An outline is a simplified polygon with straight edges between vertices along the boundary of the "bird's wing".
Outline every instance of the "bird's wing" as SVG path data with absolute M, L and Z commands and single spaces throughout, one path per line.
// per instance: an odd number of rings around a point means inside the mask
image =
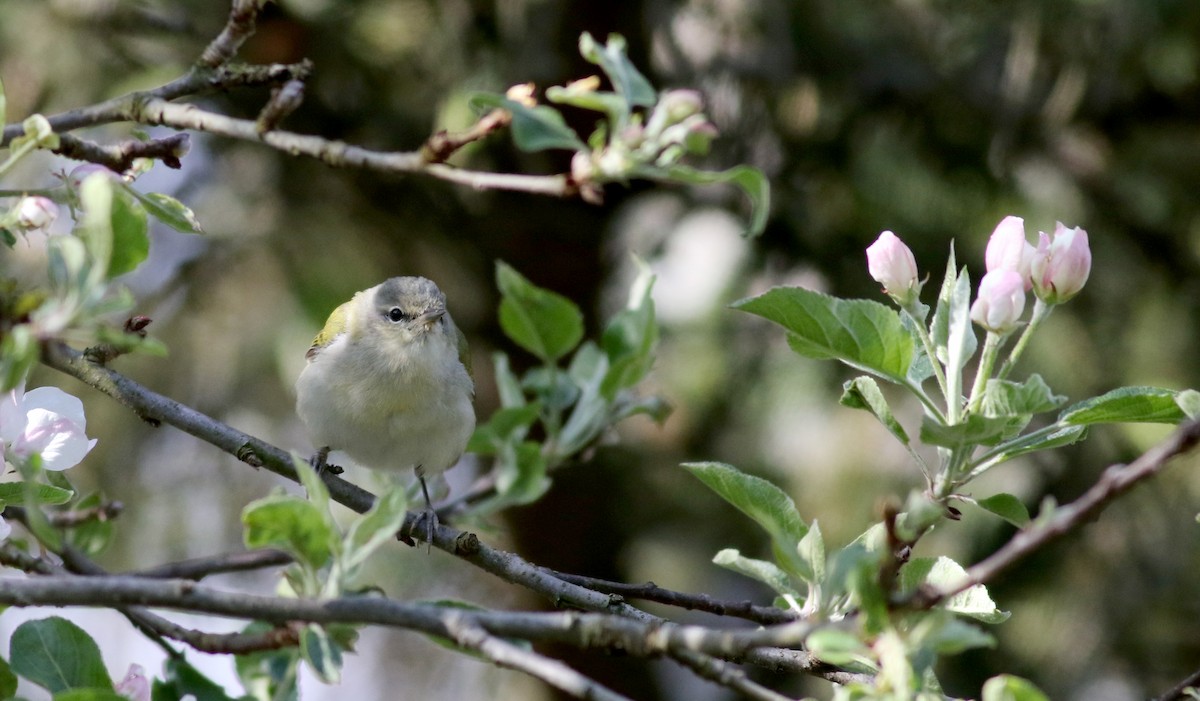
M 306 353 L 306 359 L 311 361 L 337 337 L 345 332 L 352 301 L 348 301 L 339 306 L 331 313 L 322 329 L 313 340 L 312 344 Z
M 465 335 L 460 328 L 455 327 L 457 346 L 458 358 L 465 368 L 472 380 L 474 379 L 471 358 L 468 347 L 468 343 Z

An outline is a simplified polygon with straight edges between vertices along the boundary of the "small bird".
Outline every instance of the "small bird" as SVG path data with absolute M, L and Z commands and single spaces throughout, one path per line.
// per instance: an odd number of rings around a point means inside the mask
M 361 466 L 382 471 L 415 470 L 426 500 L 427 542 L 431 542 L 436 519 L 424 477 L 445 471 L 459 460 L 476 423 L 473 405 L 474 388 L 465 336 L 454 324 L 446 306 L 446 298 L 434 282 L 422 277 L 394 277 L 376 286 L 359 292 L 334 310 L 306 353 L 307 363 L 296 381 L 297 410 L 317 450 L 313 466 L 323 470 L 329 451 L 340 450 Z

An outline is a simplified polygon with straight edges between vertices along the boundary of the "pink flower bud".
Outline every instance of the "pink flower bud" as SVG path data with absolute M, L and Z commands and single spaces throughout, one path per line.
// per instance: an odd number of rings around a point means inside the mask
M 39 196 L 24 197 L 18 204 L 16 209 L 17 225 L 23 229 L 31 231 L 48 228 L 56 220 L 58 213 L 58 206 L 48 198 Z
M 1006 334 L 1015 329 L 1023 312 L 1025 302 L 1024 281 L 1018 272 L 1008 269 L 1000 269 L 985 274 L 980 282 L 977 297 L 970 310 L 970 317 L 977 324 L 989 331 L 1000 334 Z
M 1031 289 L 1030 268 L 1035 249 L 1026 239 L 1023 219 L 1015 216 L 1007 216 L 998 225 L 989 239 L 985 256 L 987 271 L 992 272 L 1003 269 L 1016 271 L 1024 281 L 1024 291 Z
M 1031 275 L 1035 294 L 1047 304 L 1057 304 L 1067 301 L 1080 291 L 1089 277 L 1092 261 L 1087 232 L 1078 227 L 1069 229 L 1057 222 L 1053 242 L 1046 233 L 1039 232 L 1039 243 L 1031 263 Z
M 145 676 L 143 668 L 137 664 L 132 664 L 123 680 L 116 685 L 114 689 L 117 694 L 133 701 L 151 701 L 151 687 L 150 682 Z
M 72 190 L 78 191 L 84 181 L 90 176 L 94 174 L 102 174 L 110 178 L 119 179 L 120 176 L 104 166 L 92 163 L 85 163 L 73 169 L 67 176 L 67 183 Z
M 913 253 L 892 231 L 888 230 L 881 233 L 877 240 L 866 249 L 868 268 L 871 277 L 882 284 L 885 292 L 902 306 L 914 301 L 919 294 L 921 285 L 918 279 L 918 271 Z

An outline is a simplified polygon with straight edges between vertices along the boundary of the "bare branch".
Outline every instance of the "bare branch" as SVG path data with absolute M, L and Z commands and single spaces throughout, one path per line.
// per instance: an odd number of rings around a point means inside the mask
M 52 343 L 44 347 L 43 362 L 109 395 L 145 419 L 168 423 L 221 449 L 256 467 L 261 466 L 293 481 L 298 479 L 287 453 L 261 440 L 240 432 L 185 405 L 153 392 L 115 371 L 90 363 L 78 352 L 62 344 Z M 586 610 L 613 613 L 643 624 L 664 625 L 668 622 L 629 605 L 615 597 L 566 582 L 514 554 L 494 549 L 480 542 L 475 535 L 440 524 L 435 530 L 433 545 L 496 576 L 540 594 L 557 604 Z M 787 666 L 790 670 L 827 676 L 827 669 L 819 665 L 806 653 L 794 651 L 775 651 L 754 649 L 747 652 L 745 661 L 777 669 Z M 745 694 L 761 686 L 747 679 L 738 679 L 722 662 L 686 651 L 674 653 L 683 662 L 707 677 L 728 680 Z M 371 507 L 374 495 L 333 475 L 325 474 L 323 478 L 334 500 L 361 513 Z M 404 532 L 412 532 L 418 516 L 410 513 L 405 520 Z
M 575 697 L 603 701 L 627 701 L 627 698 L 608 689 L 557 660 L 547 658 L 530 650 L 526 650 L 489 634 L 483 629 L 460 617 L 453 617 L 447 623 L 454 641 L 464 648 L 478 652 L 500 666 L 524 672 Z
M 265 2 L 264 0 L 233 0 L 228 20 L 220 34 L 206 47 L 198 61 L 198 65 L 213 68 L 224 64 L 232 59 L 245 41 L 254 33 L 257 16 Z
M 1138 483 L 1159 473 L 1171 459 L 1192 449 L 1200 440 L 1200 421 L 1193 421 L 1181 426 L 1163 442 L 1152 448 L 1128 465 L 1113 465 L 1107 468 L 1097 482 L 1075 501 L 1056 508 L 1048 519 L 1036 521 L 991 555 L 968 569 L 965 578 L 954 586 L 938 589 L 921 589 L 907 604 L 919 607 L 930 607 L 975 585 L 986 583 L 1023 558 L 1095 517 L 1112 501 L 1129 490 Z
M 122 173 L 130 168 L 136 158 L 149 158 L 159 160 L 169 168 L 176 169 L 181 167 L 180 158 L 190 149 L 190 134 L 182 133 L 166 137 L 142 141 L 130 139 L 113 145 L 103 145 L 68 134 L 60 134 L 60 145 L 54 152 L 69 158 L 101 164 L 118 173 Z
M 512 114 L 505 109 L 494 109 L 482 117 L 470 128 L 461 132 L 452 133 L 442 130 L 427 139 L 420 151 L 423 161 L 430 163 L 442 163 L 458 150 L 468 144 L 485 138 L 492 133 L 511 124 Z
M 696 610 L 717 615 L 738 617 L 764 624 L 778 624 L 797 620 L 797 616 L 792 612 L 780 608 L 756 605 L 749 601 L 731 602 L 718 600 L 706 594 L 691 594 L 665 589 L 650 582 L 643 584 L 630 584 L 547 570 L 560 579 L 592 590 L 625 598 L 649 601 L 691 610 Z
M 246 552 L 228 553 L 214 556 L 197 558 L 171 563 L 127 573 L 134 576 L 163 579 L 176 578 L 198 581 L 215 574 L 247 571 L 290 564 L 294 559 L 285 552 L 271 549 L 265 549 Z
M 1200 689 L 1200 669 L 1190 675 L 1163 694 L 1155 698 L 1154 701 L 1175 701 L 1181 699 L 1186 699 L 1195 698 L 1188 693 L 1188 689 Z

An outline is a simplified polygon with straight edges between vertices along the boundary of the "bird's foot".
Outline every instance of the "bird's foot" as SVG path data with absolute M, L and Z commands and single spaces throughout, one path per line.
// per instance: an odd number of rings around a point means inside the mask
M 310 459 L 310 464 L 319 476 L 328 473 L 334 475 L 341 475 L 345 470 L 340 466 L 328 463 L 327 459 L 331 449 L 328 445 L 319 449 Z

